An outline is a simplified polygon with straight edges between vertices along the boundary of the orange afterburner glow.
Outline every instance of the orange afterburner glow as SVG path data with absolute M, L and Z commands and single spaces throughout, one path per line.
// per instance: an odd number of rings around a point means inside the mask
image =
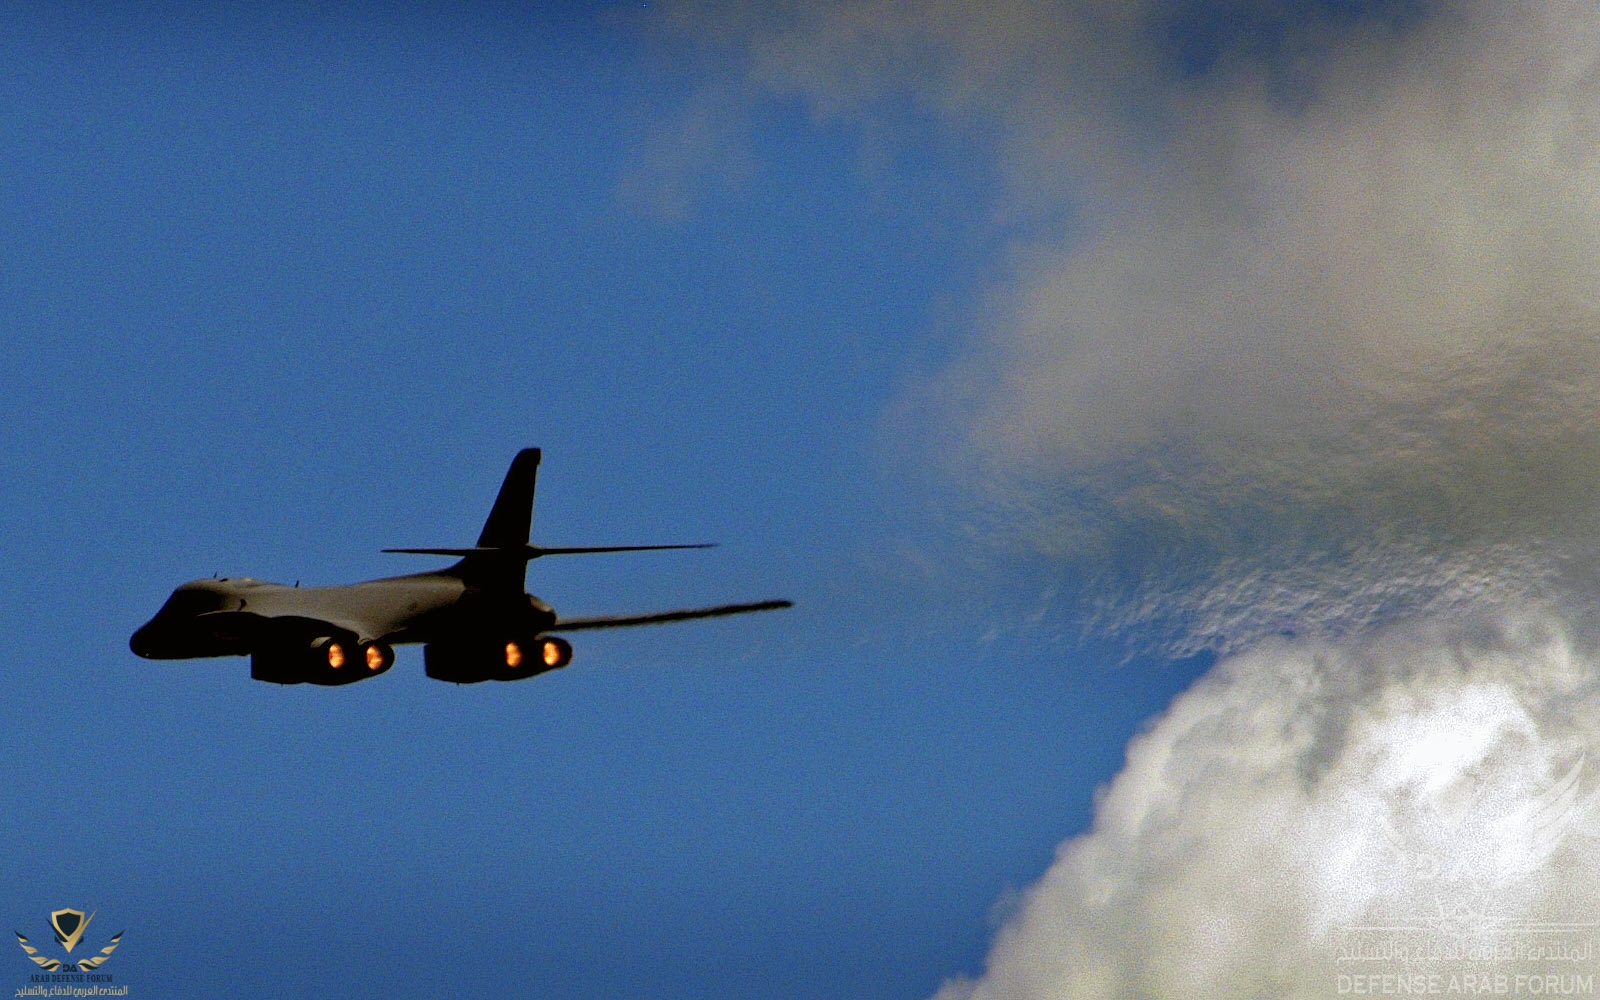
M 334 669 L 339 669 L 346 663 L 346 654 L 341 644 L 336 642 L 327 644 L 326 653 L 328 665 Z
M 522 664 L 524 657 L 523 651 L 520 645 L 515 642 L 508 642 L 505 647 L 505 663 L 507 667 L 514 668 L 518 667 Z
M 365 653 L 365 659 L 368 669 L 372 671 L 377 671 L 383 668 L 385 657 L 383 649 L 378 645 L 374 643 L 367 646 Z

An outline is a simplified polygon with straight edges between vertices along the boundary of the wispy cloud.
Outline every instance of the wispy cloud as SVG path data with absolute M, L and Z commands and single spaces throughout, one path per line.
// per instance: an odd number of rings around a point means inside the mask
M 806 100 L 818 115 L 871 117 L 876 104 L 909 98 L 953 128 L 986 129 L 999 176 L 994 215 L 1014 233 L 1010 278 L 990 290 L 966 356 L 918 398 L 968 480 L 968 501 L 990 535 L 1026 543 L 1100 600 L 1099 621 L 1165 631 L 1176 648 L 1233 648 L 1284 630 L 1324 632 L 1450 601 L 1465 588 L 1546 593 L 1571 558 L 1589 559 L 1600 537 L 1593 496 L 1600 485 L 1600 297 L 1600 76 L 1595 71 L 1597 14 L 1582 4 L 1343 5 L 1099 3 L 903 4 L 810 4 L 739 24 L 751 85 Z M 1327 571 L 1326 588 L 1305 587 L 1309 567 Z

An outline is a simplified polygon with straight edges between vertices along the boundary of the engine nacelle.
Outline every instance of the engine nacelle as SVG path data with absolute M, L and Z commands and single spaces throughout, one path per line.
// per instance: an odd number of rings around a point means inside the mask
M 538 636 L 554 626 L 557 616 L 549 605 L 534 595 L 491 595 L 470 587 L 451 612 L 448 631 L 453 634 L 478 637 L 494 635 L 515 636 Z
M 552 636 L 531 637 L 512 637 L 502 640 L 427 644 L 424 651 L 426 675 L 432 678 L 455 683 L 475 683 L 489 680 L 506 681 L 522 679 L 562 667 L 571 662 L 572 648 L 566 640 Z
M 365 679 L 387 671 L 394 661 L 393 648 L 381 642 L 358 643 L 349 636 L 320 636 L 305 642 L 284 642 L 256 649 L 251 653 L 251 675 L 253 679 L 282 684 L 310 683 L 327 686 L 338 686 Z

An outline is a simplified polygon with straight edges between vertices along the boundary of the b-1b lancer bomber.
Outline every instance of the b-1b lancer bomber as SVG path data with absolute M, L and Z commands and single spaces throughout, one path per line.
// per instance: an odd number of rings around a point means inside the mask
M 458 561 L 444 569 L 341 586 L 298 587 L 239 578 L 203 579 L 180 585 L 153 619 L 133 633 L 129 647 L 141 657 L 159 660 L 249 655 L 252 678 L 280 684 L 343 685 L 385 673 L 394 663 L 394 645 L 423 643 L 426 675 L 455 683 L 522 679 L 567 665 L 573 656 L 570 642 L 556 633 L 662 623 L 787 608 L 791 601 L 774 600 L 635 615 L 565 618 L 524 589 L 527 562 L 544 556 L 711 547 L 705 544 L 542 547 L 528 542 L 540 449 L 525 449 L 515 457 L 475 547 L 460 548 L 403 548 L 383 551 L 456 557 Z

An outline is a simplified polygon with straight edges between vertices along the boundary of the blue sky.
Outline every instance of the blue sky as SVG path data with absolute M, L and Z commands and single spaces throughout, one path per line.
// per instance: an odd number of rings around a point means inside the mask
M 3 379 L 4 750 L 13 772 L 0 804 L 8 920 L 37 941 L 52 908 L 98 909 L 94 932 L 128 931 L 108 971 L 143 995 L 428 995 L 469 985 L 554 997 L 925 997 L 948 975 L 979 971 L 1001 900 L 1042 873 L 1057 842 L 1087 826 L 1094 788 L 1116 773 L 1127 738 L 1204 664 L 1128 666 L 1029 621 L 1041 588 L 970 551 L 949 486 L 906 470 L 939 444 L 910 434 L 895 408 L 959 351 L 999 263 L 991 161 L 972 152 L 981 135 L 943 130 L 912 106 L 894 110 L 892 144 L 781 93 L 744 99 L 725 125 L 730 159 L 676 175 L 658 147 L 707 87 L 736 73 L 639 3 L 566 8 L 258 5 L 222 10 L 178 4 L 120 12 L 47 4 L 12 9 L 0 41 L 0 364 Z M 151 664 L 129 654 L 126 637 L 182 580 L 214 573 L 327 584 L 423 567 L 380 547 L 470 543 L 516 448 L 545 448 L 534 536 L 549 545 L 718 540 L 717 551 L 545 561 L 531 567 L 529 588 L 571 614 L 786 596 L 798 606 L 783 614 L 582 638 L 571 669 L 524 684 L 456 688 L 427 680 L 411 648 L 389 676 L 344 690 L 279 689 L 249 681 L 245 660 Z

